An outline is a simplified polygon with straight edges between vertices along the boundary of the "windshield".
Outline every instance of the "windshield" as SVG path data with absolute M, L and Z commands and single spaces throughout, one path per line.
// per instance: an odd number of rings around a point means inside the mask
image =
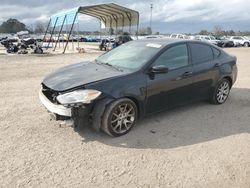
M 153 43 L 139 42 L 129 42 L 127 43 L 122 45 L 104 54 L 96 59 L 97 62 L 110 65 L 123 69 L 137 70 L 147 63 L 157 52 L 159 52 L 162 47 L 162 45 Z

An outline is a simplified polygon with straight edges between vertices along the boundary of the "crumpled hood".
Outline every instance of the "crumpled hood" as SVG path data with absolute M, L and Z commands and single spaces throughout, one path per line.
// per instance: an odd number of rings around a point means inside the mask
M 100 65 L 93 62 L 84 62 L 76 64 L 67 66 L 59 69 L 53 73 L 48 75 L 43 81 L 43 84 L 52 89 L 56 91 L 63 91 L 71 89 L 77 87 L 85 85 L 90 83 L 99 81 L 110 78 L 127 74 L 128 72 L 124 71 L 122 72 L 115 69 L 111 67 L 105 66 L 107 65 Z

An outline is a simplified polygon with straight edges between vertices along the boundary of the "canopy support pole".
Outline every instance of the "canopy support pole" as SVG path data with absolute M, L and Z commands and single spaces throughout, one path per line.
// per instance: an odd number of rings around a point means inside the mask
M 73 23 L 70 30 L 68 38 L 66 44 L 64 48 L 63 55 L 65 53 L 69 40 L 69 39 L 71 35 L 74 24 L 76 20 L 76 18 L 78 13 L 76 13 L 74 18 Z
M 118 24 L 118 20 L 117 16 L 112 14 L 112 16 L 114 19 L 116 23 L 116 35 L 117 37 L 117 32 Z
M 138 37 L 139 33 L 138 34 L 139 30 L 139 15 L 138 13 L 137 25 L 137 29 L 136 33 L 137 39 L 138 41 Z
M 60 40 L 60 36 L 64 25 L 64 23 L 66 19 L 67 15 L 65 15 L 64 18 L 61 28 L 59 32 L 57 40 L 53 51 L 55 51 L 56 48 L 59 40 Z
M 72 36 L 72 51 L 74 51 L 74 38 Z M 74 36 L 74 30 L 75 28 L 73 24 L 73 29 L 72 30 Z
M 124 30 L 125 18 L 123 14 L 119 14 L 122 15 L 123 20 L 122 21 L 122 33 Z
M 126 14 L 129 20 L 129 25 L 130 23 L 129 28 L 129 32 L 131 35 L 131 28 L 132 22 L 131 24 L 132 18 L 132 17 L 130 13 L 128 12 L 126 12 Z
M 56 21 L 55 23 L 52 31 L 51 34 L 48 44 L 46 48 L 47 50 L 49 48 L 49 44 L 50 44 L 52 39 L 55 28 L 57 23 L 58 18 L 57 16 Z
M 51 21 L 51 19 L 50 19 L 46 29 L 42 43 L 42 47 L 43 45 L 43 43 L 45 39 L 49 29 Z
M 80 41 L 79 36 L 79 21 L 77 24 L 77 37 L 78 49 L 79 51 L 79 39 Z

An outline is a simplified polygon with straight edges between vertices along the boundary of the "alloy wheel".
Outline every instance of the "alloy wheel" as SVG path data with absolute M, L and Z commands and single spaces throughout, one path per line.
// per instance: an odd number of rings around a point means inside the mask
M 223 103 L 225 102 L 229 95 L 230 90 L 230 86 L 228 82 L 222 82 L 218 88 L 216 98 L 217 96 L 217 101 L 222 104 Z
M 135 110 L 132 104 L 126 103 L 125 104 L 121 104 L 117 106 L 113 112 L 112 116 L 111 117 L 111 125 L 112 131 L 113 131 L 118 134 L 122 134 L 129 130 L 131 128 L 135 121 L 135 117 L 136 115 Z

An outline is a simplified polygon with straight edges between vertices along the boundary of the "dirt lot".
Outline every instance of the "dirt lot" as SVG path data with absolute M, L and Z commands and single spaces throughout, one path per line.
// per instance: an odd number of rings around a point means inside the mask
M 0 167 L 0 187 L 165 187 L 239 187 L 250 188 L 250 53 L 250 49 L 244 48 L 226 50 L 238 57 L 239 77 L 226 104 L 219 106 L 211 105 L 205 102 L 201 102 L 159 114 L 153 117 L 148 117 L 140 122 L 128 135 L 118 138 L 112 138 L 102 133 L 97 133 L 89 127 L 83 127 L 80 131 L 76 132 L 70 127 L 59 128 L 58 123 L 50 120 L 47 112 L 41 105 L 38 98 L 38 92 L 42 78 L 56 68 L 87 59 L 93 59 L 97 54 L 56 55 L 43 57 L 31 55 L 12 56 L 0 55 L 0 62 Z

